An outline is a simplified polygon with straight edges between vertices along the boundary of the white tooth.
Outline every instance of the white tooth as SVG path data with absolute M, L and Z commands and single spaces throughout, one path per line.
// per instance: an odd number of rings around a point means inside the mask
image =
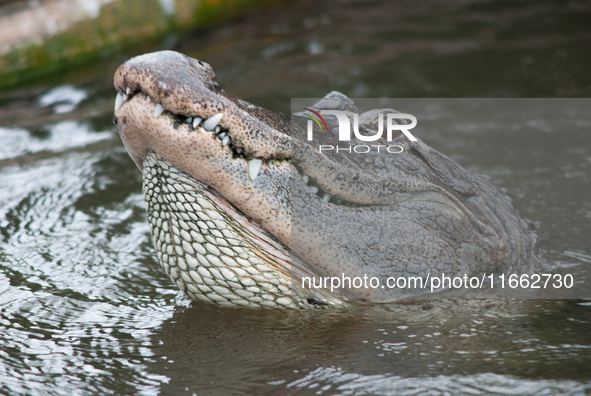
M 131 90 L 130 87 L 127 87 L 126 90 L 126 94 L 129 95 Z
M 193 122 L 193 118 L 191 117 L 188 118 L 184 121 L 188 124 L 191 124 Z
M 193 121 L 193 128 L 196 129 L 200 123 L 201 123 L 202 119 L 201 117 L 195 117 Z
M 328 203 L 330 200 L 331 196 L 329 194 L 325 194 L 322 199 L 323 201 Z
M 118 93 L 117 94 L 115 104 L 115 111 L 119 110 L 119 109 L 122 105 L 124 103 L 124 99 L 122 95 Z
M 310 179 L 308 175 L 303 175 L 303 179 L 306 185 L 308 183 Z
M 216 126 L 215 128 L 215 132 L 217 133 L 220 132 L 221 129 L 220 126 Z
M 315 186 L 311 186 L 310 189 L 314 194 L 318 194 L 317 193 L 319 190 L 319 188 Z
M 222 145 L 224 146 L 228 144 L 230 142 L 230 138 L 229 136 L 225 136 L 222 141 Z
M 206 130 L 213 130 L 218 124 L 223 116 L 223 113 L 219 113 L 204 121 L 203 126 Z
M 164 112 L 164 109 L 162 105 L 158 103 L 155 108 L 154 113 L 154 117 L 156 118 Z
M 151 102 L 151 97 L 148 95 L 146 98 L 147 103 L 148 102 Z
M 223 139 L 223 138 L 227 136 L 226 135 L 225 133 L 221 133 L 217 135 L 218 138 Z
M 255 180 L 261 168 L 262 162 L 262 161 L 263 160 L 254 158 L 249 161 L 248 160 L 249 174 L 250 178 L 253 182 Z

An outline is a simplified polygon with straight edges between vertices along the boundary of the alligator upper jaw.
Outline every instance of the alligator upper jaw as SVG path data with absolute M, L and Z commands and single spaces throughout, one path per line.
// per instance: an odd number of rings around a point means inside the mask
M 223 92 L 215 82 L 215 76 L 208 65 L 174 52 L 167 51 L 138 57 L 127 62 L 116 71 L 115 86 L 118 92 L 114 119 L 126 148 L 137 165 L 141 169 L 147 152 L 152 151 L 167 159 L 170 163 L 216 191 L 276 238 L 289 247 L 291 243 L 290 201 L 285 187 L 294 176 L 295 170 L 289 163 L 290 137 L 271 125 L 278 122 L 271 113 L 233 98 Z
M 207 64 L 173 51 L 161 51 L 140 56 L 133 58 L 124 64 L 116 71 L 114 83 L 119 95 L 116 105 L 121 105 L 137 94 L 144 94 L 152 103 L 149 107 L 155 110 L 159 104 L 165 112 L 186 117 L 207 119 L 220 114 L 224 114 L 218 125 L 230 131 L 233 146 L 237 147 L 245 158 L 280 159 L 290 157 L 290 137 L 285 133 L 289 131 L 289 122 L 277 114 L 233 97 L 220 88 L 212 68 Z

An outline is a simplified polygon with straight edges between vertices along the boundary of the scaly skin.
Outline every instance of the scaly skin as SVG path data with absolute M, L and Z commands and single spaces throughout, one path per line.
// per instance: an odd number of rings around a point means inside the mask
M 350 301 L 392 301 L 425 293 L 416 289 L 339 289 L 332 291 L 302 287 L 302 276 L 377 276 L 383 283 L 387 277 L 491 273 L 497 271 L 527 272 L 541 263 L 535 253 L 536 236 L 530 224 L 513 209 L 510 199 L 491 184 L 488 178 L 464 169 L 450 159 L 421 142 L 410 142 L 401 134 L 395 141 L 405 149 L 402 155 L 382 153 L 362 156 L 348 153 L 319 154 L 305 139 L 305 116 L 296 114 L 291 125 L 289 118 L 232 97 L 221 89 L 210 66 L 170 50 L 133 58 L 118 69 L 114 78 L 118 96 L 114 119 L 127 150 L 143 174 L 146 206 L 159 260 L 166 272 L 190 298 L 228 306 L 320 308 L 343 305 Z M 316 110 L 327 109 L 357 112 L 353 102 L 335 91 L 312 107 Z M 360 130 L 375 130 L 376 111 L 360 114 Z M 215 119 L 218 130 L 208 130 Z M 329 125 L 329 131 L 337 131 L 336 125 Z M 320 134 L 320 144 L 329 142 Z M 327 193 L 331 202 L 322 199 Z

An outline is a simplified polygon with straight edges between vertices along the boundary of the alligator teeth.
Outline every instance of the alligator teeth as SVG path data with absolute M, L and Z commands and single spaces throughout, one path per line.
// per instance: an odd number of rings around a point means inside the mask
M 124 103 L 124 99 L 122 95 L 118 93 L 117 94 L 115 104 L 115 111 L 119 110 L 119 109 L 122 105 Z
M 193 128 L 196 129 L 200 123 L 201 123 L 202 119 L 201 117 L 195 117 L 193 121 Z
M 147 103 L 148 102 L 151 102 L 151 97 L 148 95 L 146 98 Z
M 126 95 L 129 95 L 131 90 L 130 87 L 126 87 Z
M 225 136 L 222 141 L 222 146 L 223 146 L 227 145 L 230 141 L 230 137 L 229 136 Z
M 218 138 L 223 139 L 226 137 L 226 133 L 221 133 L 217 135 Z
M 154 113 L 154 117 L 156 118 L 164 112 L 164 109 L 162 105 L 158 103 L 155 108 Z
M 218 133 L 219 133 L 221 129 L 220 126 L 216 126 L 215 128 L 215 132 Z
M 185 123 L 190 124 L 194 121 L 193 120 L 192 117 L 190 117 L 186 119 L 185 122 Z
M 249 161 L 248 160 L 249 176 L 252 181 L 254 181 L 255 180 L 261 168 L 262 163 L 261 159 L 254 158 Z
M 307 175 L 303 175 L 303 179 L 306 185 L 307 183 L 308 185 L 309 180 L 310 182 L 310 177 Z
M 320 189 L 316 186 L 311 186 L 310 189 L 313 193 L 313 194 L 317 194 L 319 190 Z
M 218 124 L 223 116 L 223 113 L 219 113 L 204 121 L 203 126 L 205 129 L 210 131 L 214 129 Z
M 322 199 L 324 202 L 328 203 L 330 200 L 331 196 L 329 194 L 325 194 Z

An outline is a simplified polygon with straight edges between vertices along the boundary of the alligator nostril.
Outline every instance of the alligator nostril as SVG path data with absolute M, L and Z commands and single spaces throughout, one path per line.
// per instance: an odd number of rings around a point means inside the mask
M 113 117 L 113 122 L 115 126 L 118 126 L 118 117 L 116 116 Z

